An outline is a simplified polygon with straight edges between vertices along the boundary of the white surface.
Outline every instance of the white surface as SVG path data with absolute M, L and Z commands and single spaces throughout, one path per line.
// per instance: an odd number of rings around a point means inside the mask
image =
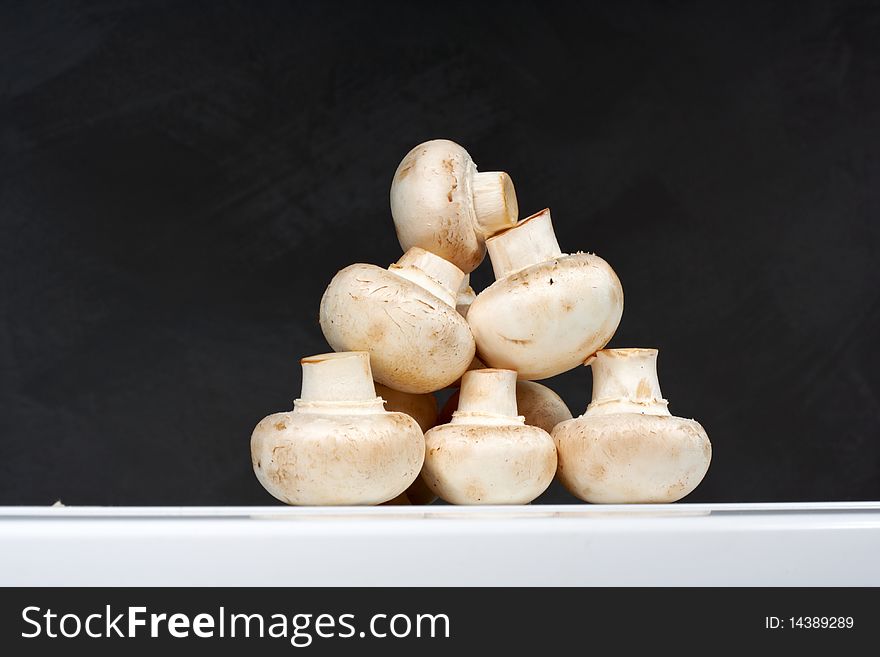
M 396 585 L 880 585 L 880 503 L 819 503 L 811 504 L 662 505 L 640 506 L 412 507 L 332 508 L 242 507 L 0 507 L 0 585 L 102 585 L 125 586 L 192 585 Z

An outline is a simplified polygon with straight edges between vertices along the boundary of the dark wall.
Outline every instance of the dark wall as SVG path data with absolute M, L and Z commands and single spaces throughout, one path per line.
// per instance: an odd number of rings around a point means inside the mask
M 328 350 L 316 321 L 319 298 L 335 270 L 356 261 L 387 265 L 400 255 L 388 209 L 388 185 L 400 157 L 422 140 L 442 136 L 464 143 L 482 168 L 510 171 L 525 214 L 550 205 L 563 250 L 593 250 L 614 265 L 624 285 L 627 309 L 612 346 L 657 346 L 662 387 L 674 413 L 701 420 L 714 443 L 710 474 L 688 501 L 856 500 L 880 498 L 880 264 L 880 5 L 876 3 L 597 3 L 593 7 L 547 3 L 358 3 L 239 2 L 4 3 L 0 22 L 0 504 L 270 504 L 250 469 L 248 435 L 261 416 L 289 408 L 299 389 L 299 357 Z M 550 381 L 579 415 L 590 397 L 590 370 L 579 369 Z M 486 262 L 475 278 L 483 286 L 492 274 Z M 557 490 L 548 499 L 571 500 Z

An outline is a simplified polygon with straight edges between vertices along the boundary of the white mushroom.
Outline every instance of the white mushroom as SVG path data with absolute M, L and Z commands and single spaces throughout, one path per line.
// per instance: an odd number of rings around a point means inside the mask
M 422 432 L 414 419 L 402 413 L 386 412 L 374 389 L 368 353 L 363 352 L 348 352 L 313 356 L 301 360 L 303 373 L 301 397 L 294 401 L 294 411 L 273 414 L 263 419 L 255 428 L 251 438 L 252 463 L 257 477 L 269 493 L 287 504 L 302 505 L 374 505 L 393 499 L 405 491 L 419 473 L 424 457 L 424 441 Z
M 329 344 L 336 351 L 368 350 L 375 380 L 395 390 L 412 393 L 426 393 L 441 389 L 458 379 L 472 361 L 475 351 L 474 340 L 466 320 L 457 313 L 455 307 L 456 295 L 464 275 L 455 265 L 421 248 L 412 248 L 387 270 L 368 264 L 355 264 L 344 269 L 335 276 L 325 292 L 320 304 L 320 325 Z
M 415 147 L 403 158 L 393 177 L 390 194 L 391 210 L 400 244 L 405 251 L 415 246 L 431 251 L 454 263 L 468 274 L 481 263 L 485 255 L 485 238 L 514 224 L 518 216 L 517 198 L 510 176 L 503 172 L 478 172 L 475 164 L 465 149 L 452 141 L 439 139 L 426 142 Z
M 546 209 L 518 223 L 515 227 L 488 240 L 487 244 L 496 279 L 495 283 L 480 293 L 470 307 L 467 318 L 473 332 L 480 358 L 491 367 L 517 370 L 520 379 L 531 380 L 547 378 L 571 369 L 581 364 L 611 339 L 621 319 L 623 310 L 623 292 L 619 279 L 609 265 L 599 256 L 584 253 L 562 255 L 553 230 L 549 210 Z
M 404 413 L 416 420 L 423 432 L 427 431 L 438 423 L 438 405 L 436 397 L 432 394 L 414 394 L 397 391 L 380 384 L 376 384 L 376 391 L 385 401 L 385 410 Z M 428 504 L 437 498 L 419 475 L 397 502 L 393 500 L 387 504 L 397 503 Z
M 556 425 L 564 421 L 572 419 L 572 415 L 562 398 L 547 386 L 531 381 L 516 381 L 516 401 L 518 413 L 523 416 L 526 425 L 538 427 L 550 433 Z M 440 424 L 448 423 L 458 406 L 460 393 L 456 391 L 449 398 L 440 413 L 436 423 Z
M 597 503 L 669 503 L 680 499 L 695 489 L 706 473 L 711 459 L 711 445 L 703 427 L 693 420 L 671 416 L 660 390 L 656 369 L 657 349 L 611 349 L 599 351 L 591 365 L 593 369 L 593 398 L 583 416 L 558 424 L 552 433 L 559 455 L 558 477 L 567 489 L 582 500 Z
M 446 501 L 457 504 L 525 504 L 539 496 L 552 481 L 556 468 L 556 450 L 548 432 L 524 423 L 523 417 L 517 415 L 515 391 L 516 373 L 508 370 L 486 369 L 467 372 L 462 379 L 461 402 L 450 423 L 435 427 L 426 433 L 426 454 L 422 477 L 433 491 Z

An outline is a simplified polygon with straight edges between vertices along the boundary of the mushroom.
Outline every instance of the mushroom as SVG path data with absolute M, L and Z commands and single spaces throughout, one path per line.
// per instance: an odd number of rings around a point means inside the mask
M 579 253 L 564 256 L 561 252 L 553 230 L 549 209 L 545 209 L 518 223 L 515 227 L 486 241 L 496 281 L 480 293 L 470 307 L 467 318 L 475 338 L 480 358 L 490 367 L 516 370 L 522 380 L 544 379 L 574 368 L 608 343 L 621 320 L 623 309 L 623 291 L 618 278 L 607 262 L 593 254 Z
M 426 454 L 422 476 L 430 488 L 444 500 L 457 504 L 525 504 L 536 498 L 549 486 L 556 470 L 556 450 L 548 433 L 540 428 L 526 425 L 522 416 L 517 415 L 515 389 L 516 373 L 508 370 L 485 369 L 466 372 L 462 380 L 461 401 L 450 422 L 433 428 L 426 433 Z
M 514 225 L 518 217 L 518 206 L 513 183 L 505 172 L 479 172 L 467 151 L 459 145 L 449 140 L 439 139 L 422 143 L 411 150 L 400 163 L 393 177 L 390 193 L 391 210 L 399 241 L 404 251 L 416 246 L 431 251 L 452 262 L 466 273 L 473 271 L 485 257 L 485 237 Z
M 414 394 L 397 391 L 380 384 L 376 384 L 376 391 L 385 401 L 385 407 L 386 411 L 402 412 L 416 420 L 424 433 L 437 424 L 438 414 L 438 405 L 436 397 L 432 394 Z M 387 504 L 394 503 L 429 504 L 437 498 L 419 475 L 407 489 L 398 501 L 393 500 Z
M 695 489 L 706 473 L 711 459 L 711 445 L 703 427 L 694 420 L 672 416 L 661 393 L 656 369 L 657 349 L 606 349 L 598 352 L 590 364 L 593 371 L 593 390 L 592 401 L 583 415 L 558 425 L 551 433 L 559 451 L 558 478 L 568 490 L 583 501 L 598 503 L 668 503 L 681 499 Z
M 369 355 L 365 352 L 344 352 L 318 355 L 302 359 L 302 392 L 292 411 L 272 414 L 262 420 L 254 429 L 251 439 L 252 464 L 258 480 L 270 494 L 289 505 L 375 505 L 391 500 L 403 493 L 418 475 L 424 459 L 424 441 L 422 432 L 414 419 L 402 413 L 384 411 L 383 400 L 376 395 L 371 372 Z
M 572 414 L 561 397 L 548 387 L 538 383 L 529 381 L 516 381 L 516 401 L 518 413 L 522 415 L 526 425 L 538 427 L 549 433 L 561 422 L 572 419 Z M 458 406 L 460 392 L 456 391 L 450 397 L 441 411 L 437 420 L 438 424 L 448 423 Z
M 323 296 L 320 306 L 320 325 L 329 344 L 336 351 L 368 350 L 375 380 L 398 391 L 412 393 L 426 393 L 442 389 L 458 379 L 472 361 L 475 351 L 474 340 L 467 322 L 455 309 L 456 295 L 464 275 L 455 265 L 423 249 L 414 247 L 386 270 L 370 264 L 354 264 L 340 271 L 331 281 Z

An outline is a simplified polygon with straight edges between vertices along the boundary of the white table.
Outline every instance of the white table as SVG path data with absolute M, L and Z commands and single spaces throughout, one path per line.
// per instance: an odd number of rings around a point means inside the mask
M 123 586 L 184 585 L 283 585 L 287 586 L 372 585 L 880 585 L 880 502 L 858 503 L 744 504 L 696 504 L 615 506 L 573 505 L 498 507 L 456 507 L 452 506 L 345 508 L 234 507 L 0 507 L 0 585 L 100 585 Z

